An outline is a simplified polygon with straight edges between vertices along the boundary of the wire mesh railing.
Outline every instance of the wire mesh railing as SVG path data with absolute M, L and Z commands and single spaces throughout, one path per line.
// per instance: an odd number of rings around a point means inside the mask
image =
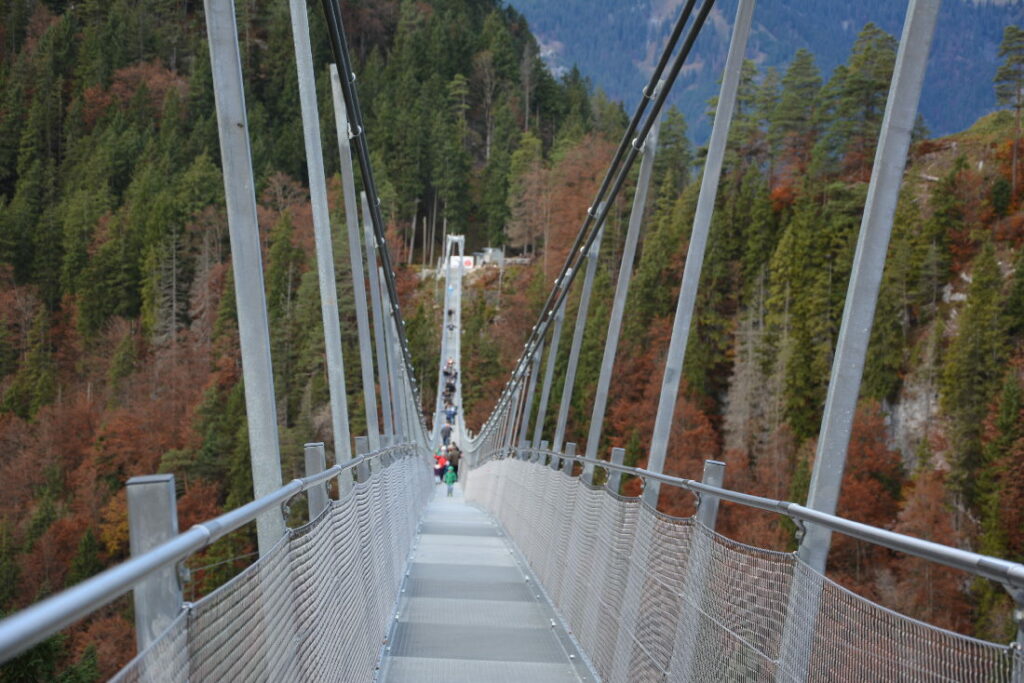
M 333 502 L 323 514 L 305 526 L 291 530 L 273 549 L 229 582 L 183 610 L 166 632 L 118 673 L 113 681 L 262 680 L 370 680 L 378 663 L 421 512 L 432 490 L 429 472 L 421 458 L 410 452 L 355 486 L 345 498 Z
M 496 516 L 521 550 L 603 681 L 717 680 L 808 680 L 1017 681 L 1024 672 L 1024 658 L 1017 647 L 977 640 L 906 617 L 856 595 L 809 568 L 795 554 L 760 549 L 727 539 L 691 518 L 681 519 L 661 514 L 637 498 L 625 498 L 569 475 L 571 467 L 559 470 L 513 457 L 485 461 L 467 476 L 466 497 Z M 787 615 L 801 614 L 801 604 L 790 605 L 793 582 L 816 587 L 821 600 L 807 600 L 812 617 L 797 623 L 800 638 L 810 644 L 809 665 L 793 665 L 782 644 Z

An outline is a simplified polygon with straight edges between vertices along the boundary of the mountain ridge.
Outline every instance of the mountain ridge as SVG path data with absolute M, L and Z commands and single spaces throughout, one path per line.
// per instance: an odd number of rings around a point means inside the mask
M 681 0 L 633 0 L 624 4 L 610 0 L 566 0 L 558 4 L 537 0 L 510 0 L 509 4 L 524 15 L 545 48 L 544 59 L 555 73 L 575 65 L 613 99 L 623 101 L 628 109 L 634 106 L 653 62 L 677 18 Z M 1017 2 L 947 0 L 941 7 L 920 107 L 925 122 L 935 135 L 946 135 L 965 129 L 996 106 L 992 82 L 1004 26 L 1024 23 L 1024 4 Z M 859 31 L 870 21 L 898 38 L 906 10 L 905 4 L 874 0 L 853 3 L 807 3 L 800 0 L 778 0 L 758 6 L 746 55 L 761 67 L 784 68 L 798 48 L 810 49 L 824 78 L 846 60 Z M 684 112 L 695 140 L 703 143 L 711 129 L 706 112 L 708 99 L 716 94 L 737 0 L 723 0 L 710 12 L 709 20 L 677 82 L 672 100 Z M 590 21 L 578 21 L 584 14 Z

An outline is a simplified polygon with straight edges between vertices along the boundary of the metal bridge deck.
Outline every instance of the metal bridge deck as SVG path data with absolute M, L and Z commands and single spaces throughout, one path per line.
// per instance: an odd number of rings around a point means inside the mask
M 438 485 L 436 494 L 425 512 L 399 603 L 398 617 L 382 667 L 381 679 L 388 682 L 445 683 L 509 682 L 556 683 L 593 680 L 581 660 L 580 655 L 523 561 L 506 538 L 500 526 L 489 515 L 465 503 L 458 485 L 452 498 L 446 497 L 443 485 Z

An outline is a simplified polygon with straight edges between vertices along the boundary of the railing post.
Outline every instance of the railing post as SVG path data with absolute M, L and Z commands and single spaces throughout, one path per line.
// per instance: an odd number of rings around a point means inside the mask
M 169 474 L 132 477 L 126 484 L 130 551 L 134 558 L 178 535 L 178 524 L 174 476 Z M 154 572 L 138 583 L 133 589 L 137 650 L 141 652 L 158 638 L 179 614 L 182 608 L 182 593 L 175 564 Z
M 888 96 L 845 302 L 806 506 L 834 515 L 838 500 L 867 347 L 869 341 L 891 230 L 939 7 L 941 0 L 909 0 L 906 16 Z M 814 575 L 824 574 L 831 538 L 831 530 L 808 523 L 797 554 L 806 567 L 798 566 L 793 579 L 780 653 L 779 679 L 807 678 L 822 583 Z
M 621 486 L 621 471 L 613 469 L 609 469 L 608 478 L 606 484 L 606 488 L 613 493 L 618 494 Z M 623 465 L 625 457 L 625 449 L 620 447 L 614 447 L 611 451 L 611 463 L 615 465 Z
M 741 70 L 755 4 L 755 0 L 740 0 L 734 25 L 706 159 L 673 325 L 650 448 L 647 470 L 662 474 L 672 425 L 703 261 L 713 214 L 732 116 L 734 111 Z M 660 483 L 654 479 L 646 483 L 642 499 L 656 510 L 660 491 Z
M 680 607 L 680 615 L 676 627 L 676 646 L 669 664 L 670 671 L 680 680 L 699 680 L 700 672 L 694 670 L 694 659 L 702 620 L 704 595 L 706 591 L 707 575 L 711 563 L 714 542 L 712 533 L 716 523 L 719 499 L 701 492 L 696 519 L 698 524 L 693 530 L 690 550 L 682 592 L 683 601 Z M 702 483 L 721 488 L 724 480 L 724 462 L 706 459 L 704 466 Z
M 597 459 L 615 359 L 633 268 L 657 146 L 657 137 L 661 121 L 655 119 L 643 147 L 643 154 L 625 243 L 623 249 L 615 292 L 606 335 L 602 360 L 593 406 L 586 447 L 586 457 Z
M 573 473 L 575 461 L 570 459 L 562 459 L 562 467 L 563 471 L 566 475 L 571 477 Z M 576 454 L 577 444 L 573 442 L 565 443 L 564 453 L 567 458 L 573 458 Z
M 304 0 L 289 0 L 298 78 L 301 115 L 308 174 L 315 242 L 331 412 L 334 441 L 335 461 L 342 464 L 351 458 L 351 449 L 345 380 L 329 209 L 328 204 L 314 72 L 310 42 L 307 8 Z
M 370 476 L 370 469 L 368 463 L 364 461 L 360 463 L 356 466 L 356 479 L 358 483 L 366 482 Z M 370 446 L 368 437 L 364 436 L 357 436 L 355 439 L 356 455 L 363 455 L 370 452 Z
M 343 101 L 342 88 L 336 65 L 332 64 L 330 68 L 335 119 L 338 140 L 347 230 L 349 258 L 351 267 L 360 355 L 360 362 L 367 427 L 370 447 L 378 449 L 380 428 L 377 414 L 373 362 L 373 349 L 371 339 L 367 306 L 367 296 L 360 236 L 359 219 L 351 154 L 349 126 L 346 107 Z
M 716 524 L 719 505 L 719 498 L 702 492 L 696 516 L 697 521 L 713 531 Z M 702 482 L 711 486 L 722 488 L 724 477 L 725 463 L 717 460 L 705 460 L 703 473 Z
M 539 448 L 535 461 L 542 464 L 546 464 L 548 456 L 548 452 L 550 444 L 547 440 L 543 440 L 539 442 Z
M 1015 643 L 1016 647 L 1016 651 L 1010 651 L 1013 658 L 1011 677 L 1011 683 L 1024 683 L 1024 655 L 1021 654 L 1024 649 L 1024 590 L 1017 589 L 1013 589 L 1008 586 L 1004 586 L 1009 593 L 1014 601 L 1013 618 L 1017 626 Z
M 233 0 L 204 0 L 215 103 L 217 116 L 233 268 L 252 473 L 255 499 L 267 495 L 281 487 L 282 478 L 269 332 L 250 143 L 243 88 L 236 19 Z M 284 519 L 274 511 L 260 515 L 257 521 L 257 539 L 261 555 L 269 551 L 285 533 Z
M 324 444 L 320 442 L 306 443 L 304 447 L 305 475 L 310 476 L 323 472 L 326 468 L 326 460 Z M 328 505 L 328 496 L 326 483 L 311 487 L 307 492 L 307 497 L 310 521 L 316 519 Z

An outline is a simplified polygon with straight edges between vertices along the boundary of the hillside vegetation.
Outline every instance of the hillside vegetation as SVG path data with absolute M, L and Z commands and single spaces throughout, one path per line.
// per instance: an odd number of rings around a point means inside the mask
M 688 350 L 667 465 L 670 473 L 697 479 L 705 458 L 726 460 L 728 486 L 773 498 L 805 500 L 838 329 L 896 47 L 894 38 L 871 24 L 864 27 L 846 62 L 826 81 L 809 52 L 799 51 L 782 73 L 745 64 Z M 1020 172 L 1013 173 L 1016 128 L 1013 110 L 991 114 L 963 133 L 928 141 L 917 131 L 896 216 L 847 462 L 839 513 L 853 519 L 1018 561 L 1024 559 L 1024 529 L 1018 508 L 1024 492 L 1021 463 L 1024 260 L 1021 256 Z M 626 447 L 628 464 L 645 462 L 698 188 L 691 166 L 703 153 L 688 146 L 683 118 L 671 111 L 666 118 L 610 396 L 601 453 L 613 446 Z M 837 536 L 830 559 L 830 575 L 861 594 L 929 622 L 1002 641 L 1012 638 L 1011 602 L 999 586 Z M 467 349 L 501 347 L 512 325 L 522 325 L 498 356 L 511 364 L 535 318 L 520 311 L 537 306 L 560 261 L 562 193 L 569 184 L 590 198 L 598 175 L 579 163 L 594 150 L 590 144 L 576 154 L 554 155 L 524 174 L 514 201 L 526 216 L 545 215 L 552 258 L 536 260 L 507 290 L 497 308 L 493 283 L 466 299 L 470 307 Z M 570 416 L 568 440 L 584 445 L 623 240 L 627 205 L 616 206 L 606 233 Z M 744 542 L 785 550 L 795 548 L 795 528 L 785 519 L 726 505 L 720 530 Z M 679 491 L 662 493 L 662 507 L 676 515 L 693 512 L 692 497 Z M 559 397 L 570 337 L 565 335 L 557 361 L 553 396 Z M 473 403 L 466 414 L 480 419 L 491 406 Z M 548 409 L 545 437 L 553 435 L 556 409 Z M 570 165 L 587 181 L 565 183 Z M 1020 32 L 1008 29 L 1007 45 L 1018 45 Z M 468 372 L 498 389 L 502 380 Z M 586 204 L 580 201 L 573 225 L 579 225 Z M 1020 58 L 1009 48 L 1004 64 Z M 467 367 L 489 356 L 467 357 Z M 625 491 L 640 491 L 636 480 Z
M 512 0 L 508 3 L 524 14 L 544 47 L 545 60 L 555 68 L 570 68 L 574 63 L 605 92 L 632 107 L 640 96 L 640 82 L 646 77 L 684 2 L 680 0 Z M 920 109 L 930 129 L 945 135 L 963 129 L 997 105 L 989 84 L 1004 26 L 1024 23 L 1024 6 L 1011 0 L 955 0 L 941 3 Z M 762 68 L 784 69 L 801 47 L 813 53 L 824 75 L 845 62 L 862 26 L 872 21 L 891 34 L 899 37 L 908 3 L 883 0 L 835 1 L 775 0 L 757 5 L 747 54 Z M 673 101 L 682 109 L 698 140 L 706 140 L 711 127 L 704 117 L 705 100 L 716 92 L 716 80 L 724 65 L 732 22 L 736 11 L 737 0 L 718 0 L 710 16 L 711 29 L 696 42 L 692 64 L 684 71 Z
M 0 610 L 13 611 L 93 574 L 128 554 L 124 483 L 130 476 L 173 471 L 178 485 L 181 529 L 252 498 L 226 221 L 203 16 L 197 3 L 0 0 L 0 481 Z M 404 309 L 425 406 L 432 406 L 439 318 L 433 281 L 417 271 L 438 256 L 442 231 L 466 235 L 470 248 L 498 244 L 532 259 L 529 265 L 475 274 L 464 303 L 464 406 L 472 429 L 485 420 L 592 199 L 626 121 L 621 107 L 593 91 L 576 70 L 552 78 L 522 17 L 494 0 L 374 1 L 344 5 Z M 695 476 L 704 457 L 726 459 L 729 487 L 802 501 L 895 47 L 894 38 L 869 24 L 843 66 L 825 81 L 810 54 L 801 51 L 781 73 L 746 66 L 704 274 L 670 454 L 670 472 Z M 917 141 L 897 217 L 839 512 L 853 518 L 1019 560 L 1024 559 L 1021 510 L 1023 277 L 1018 174 L 1013 173 L 1014 116 L 1002 111 L 956 137 Z M 251 128 L 285 477 L 299 473 L 303 441 L 332 441 L 317 285 L 287 7 L 281 3 L 239 3 L 239 30 Z M 631 463 L 644 462 L 696 196 L 702 150 L 692 148 L 682 114 L 669 110 L 665 119 L 606 425 L 606 446 L 624 445 Z M 1005 639 L 1011 630 L 1009 603 L 996 587 L 838 538 L 830 569 L 846 585 L 915 616 L 981 636 Z M 134 651 L 129 600 L 121 600 L 2 668 L 2 680 L 94 680 L 114 672 Z M 632 191 L 629 187 L 611 210 L 569 423 L 572 441 L 585 436 Z M 352 300 L 326 67 L 320 70 L 318 86 L 331 198 L 352 433 L 365 432 Z M 186 597 L 198 597 L 238 573 L 256 549 L 252 529 L 228 537 L 191 561 Z M 725 507 L 723 531 L 743 541 L 792 548 L 794 530 L 778 520 Z M 311 10 L 315 64 L 331 59 L 321 17 Z M 685 515 L 692 501 L 666 493 L 664 510 Z M 569 334 L 555 368 L 565 369 Z

